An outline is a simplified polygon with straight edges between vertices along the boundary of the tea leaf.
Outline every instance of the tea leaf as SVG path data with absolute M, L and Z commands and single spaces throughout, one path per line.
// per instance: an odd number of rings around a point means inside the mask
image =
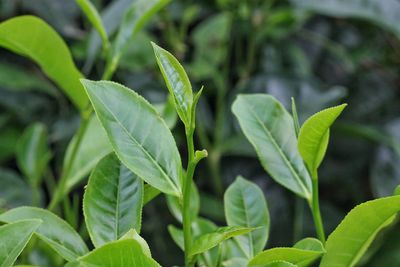
M 145 239 L 140 236 L 135 229 L 130 229 L 122 238 L 121 236 L 120 240 L 129 239 L 133 239 L 138 242 L 141 246 L 144 254 L 149 257 L 151 257 L 151 252 L 149 247 Z
M 234 237 L 237 239 L 239 244 L 247 254 L 250 259 L 256 254 L 263 250 L 268 240 L 270 220 L 267 204 L 262 190 L 255 184 L 241 177 L 237 177 L 234 183 L 231 184 L 226 191 L 224 196 L 225 214 L 226 219 L 229 226 L 237 226 L 259 228 L 245 235 Z
M 112 153 L 101 160 L 97 165 L 90 176 L 88 184 L 85 191 L 83 202 L 83 209 L 85 217 L 85 222 L 92 241 L 95 247 L 99 247 L 109 242 L 117 240 L 127 233 L 130 229 L 135 229 L 140 232 L 143 201 L 143 181 L 123 165 L 118 159 L 114 153 Z
M 0 253 L 0 267 L 6 267 L 13 266 L 14 263 L 19 255 L 28 243 L 34 232 L 39 226 L 42 222 L 39 220 L 23 220 L 13 223 L 11 223 L 6 225 L 0 226 L 0 242 L 1 246 Z
M 108 39 L 106 31 L 102 22 L 102 20 L 96 8 L 90 1 L 91 0 L 76 0 L 76 2 L 84 13 L 90 22 L 100 35 L 101 38 L 104 44 L 108 45 Z
M 302 240 L 297 243 L 292 247 L 282 247 L 269 249 L 262 252 L 257 255 L 252 259 L 250 261 L 248 266 L 271 266 L 281 266 L 279 265 L 273 265 L 276 263 L 282 261 L 287 262 L 296 266 L 307 266 L 316 260 L 323 255 L 325 251 L 321 242 L 316 239 L 311 238 L 307 238 Z M 282 266 L 287 266 L 285 262 Z
M 74 158 L 71 158 L 72 153 L 75 146 L 76 136 L 70 141 L 65 155 L 63 168 L 66 169 L 70 161 L 72 161 L 71 166 L 70 164 L 66 178 L 66 184 L 63 195 L 68 194 L 70 190 L 84 179 L 101 159 L 112 151 L 112 148 L 106 134 L 97 117 L 94 114 L 89 120 L 88 124 Z
M 311 199 L 311 179 L 300 155 L 298 152 L 296 137 L 293 120 L 290 115 L 278 101 L 270 95 L 260 94 L 253 94 L 251 95 L 239 95 L 233 104 L 232 110 L 238 120 L 243 132 L 255 149 L 263 167 L 271 176 L 274 180 L 305 199 Z
M 154 43 L 152 43 L 157 62 L 163 76 L 168 89 L 170 93 L 174 98 L 175 107 L 180 118 L 186 127 L 190 127 L 191 119 L 193 100 L 193 94 L 191 85 L 188 77 L 184 69 L 176 58 L 170 53 L 164 49 L 160 47 Z
M 35 123 L 27 128 L 22 135 L 19 140 L 17 146 L 17 152 L 16 156 L 18 165 L 22 172 L 28 179 L 30 184 L 37 187 L 40 183 L 49 161 L 51 157 L 51 153 L 48 146 L 47 141 L 47 130 L 44 125 L 39 123 Z
M 142 266 L 151 267 L 161 267 L 155 260 L 150 257 L 146 255 L 143 249 L 138 241 L 133 239 L 124 239 L 108 243 L 94 250 L 88 254 L 80 258 L 79 261 L 81 263 L 86 267 L 104 267 L 108 266 L 119 267 L 144 267 Z
M 42 220 L 42 223 L 35 232 L 36 235 L 53 249 L 62 257 L 68 261 L 72 261 L 85 254 L 89 251 L 88 250 L 85 243 L 74 229 L 63 220 L 54 214 L 46 210 L 32 207 L 20 207 L 8 211 L 0 215 L 0 221 L 8 223 L 11 223 L 22 220 L 26 220 L 37 219 Z
M 146 184 L 145 183 L 144 188 L 143 205 L 147 204 L 149 202 L 159 195 L 161 192 L 157 189 L 148 184 Z
M 299 133 L 298 141 L 298 145 L 299 151 L 311 173 L 315 172 L 317 170 L 325 155 L 329 140 L 329 128 L 347 105 L 344 104 L 339 106 L 334 107 L 323 110 L 315 114 L 306 120 L 302 126 Z
M 181 196 L 181 186 L 180 182 L 181 168 L 181 160 L 173 136 L 163 120 L 150 103 L 133 91 L 123 86 L 113 82 L 101 81 L 97 82 L 86 80 L 82 80 L 94 108 L 99 119 L 106 131 L 114 150 L 121 161 L 134 173 L 154 187 L 167 194 L 171 194 L 177 196 Z
M 196 239 L 194 241 L 189 255 L 192 257 L 195 255 L 205 252 L 210 249 L 216 246 L 222 242 L 226 240 L 235 236 L 240 235 L 246 234 L 255 229 L 250 228 L 235 226 L 227 226 L 219 228 L 212 232 L 204 234 L 200 236 Z
M 325 246 L 327 253 L 323 256 L 320 267 L 337 266 L 344 266 L 348 267 L 355 266 L 362 256 L 366 251 L 380 230 L 392 222 L 397 214 L 400 210 L 400 196 L 394 196 L 390 197 L 382 198 L 360 204 L 350 211 L 339 225 L 329 236 Z
M 40 66 L 44 73 L 58 85 L 70 99 L 80 111 L 83 111 L 89 103 L 81 84 L 80 85 L 79 80 L 83 75 L 77 70 L 67 46 L 60 36 L 44 21 L 34 16 L 19 16 L 0 23 L 0 46 L 10 50 L 16 53 L 31 59 Z

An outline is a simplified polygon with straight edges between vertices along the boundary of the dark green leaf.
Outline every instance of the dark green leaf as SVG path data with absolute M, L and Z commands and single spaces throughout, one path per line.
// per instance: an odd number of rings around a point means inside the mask
M 127 233 L 130 229 L 134 229 L 140 233 L 143 201 L 143 181 L 123 165 L 118 159 L 114 153 L 112 153 L 101 160 L 94 169 L 91 175 L 84 195 L 83 204 L 83 209 L 87 228 L 92 241 L 95 247 L 99 247 L 109 242 L 117 240 Z

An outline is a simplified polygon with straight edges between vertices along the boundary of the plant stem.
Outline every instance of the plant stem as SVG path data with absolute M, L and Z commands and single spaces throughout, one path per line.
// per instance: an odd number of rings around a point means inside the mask
M 48 207 L 49 210 L 52 211 L 60 201 L 63 196 L 65 193 L 65 186 L 67 181 L 66 180 L 68 176 L 73 163 L 76 158 L 77 153 L 80 146 L 89 121 L 90 116 L 86 116 L 88 117 L 82 117 L 82 120 L 79 128 L 78 131 L 75 142 L 73 145 L 72 151 L 69 158 L 65 160 L 67 160 L 67 162 L 64 169 L 63 170 L 60 181 L 58 184 L 55 192 Z
M 191 129 L 186 132 L 187 145 L 188 153 L 188 163 L 186 177 L 183 183 L 183 220 L 184 242 L 184 249 L 185 267 L 190 267 L 194 265 L 190 261 L 189 254 L 191 249 L 192 241 L 191 225 L 190 208 L 191 187 L 194 172 L 196 164 L 194 160 L 194 153 L 193 134 L 193 130 Z
M 322 220 L 320 210 L 319 204 L 318 175 L 316 171 L 315 171 L 312 176 L 312 199 L 309 203 L 312 213 L 315 226 L 317 235 L 320 240 L 324 245 L 325 243 L 325 234 Z

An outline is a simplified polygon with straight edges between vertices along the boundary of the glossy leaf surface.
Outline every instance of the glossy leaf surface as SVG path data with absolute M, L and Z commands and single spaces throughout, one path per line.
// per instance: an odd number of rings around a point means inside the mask
M 163 120 L 150 103 L 133 91 L 123 86 L 116 83 L 104 81 L 95 82 L 87 80 L 82 80 L 98 117 L 106 131 L 114 150 L 121 161 L 133 172 L 154 187 L 167 194 L 179 196 L 181 193 L 180 174 L 181 170 L 181 160 L 173 136 Z
M 16 53 L 31 59 L 40 66 L 44 73 L 58 85 L 76 106 L 79 110 L 83 111 L 88 105 L 88 99 L 79 81 L 82 76 L 76 67 L 66 44 L 56 32 L 44 21 L 34 16 L 19 16 L 0 23 L 0 46 L 10 50 Z
M 269 249 L 262 252 L 257 255 L 250 261 L 248 266 L 268 266 L 271 264 L 281 261 L 287 262 L 295 265 L 296 266 L 307 266 L 320 257 L 325 253 L 322 243 L 316 239 L 311 238 L 307 238 L 298 242 L 292 247 L 282 247 Z
M 13 266 L 13 265 L 17 258 L 29 241 L 32 236 L 34 232 L 39 226 L 42 222 L 39 220 L 23 220 L 17 222 L 8 224 L 6 225 L 0 226 L 0 267 L 6 267 Z
M 240 235 L 246 234 L 255 229 L 249 228 L 234 226 L 225 226 L 227 227 L 222 227 L 212 232 L 204 234 L 200 236 L 194 240 L 190 253 L 190 257 L 206 251 L 216 246 L 222 242 L 230 238 Z
M 43 175 L 46 169 L 48 163 L 51 157 L 51 153 L 48 146 L 47 141 L 47 131 L 44 125 L 39 123 L 35 123 L 26 129 L 23 134 L 20 138 L 17 147 L 17 162 L 19 167 L 24 174 L 28 179 L 31 185 L 37 186 L 40 182 Z
M 174 100 L 177 112 L 180 118 L 187 127 L 191 122 L 191 113 L 193 102 L 193 94 L 191 84 L 189 79 L 185 71 L 182 66 L 176 58 L 170 53 L 164 49 L 153 43 L 152 43 L 157 62 L 163 76 L 168 89 L 170 93 L 174 98 Z
M 392 222 L 395 216 L 400 210 L 400 196 L 394 196 L 390 197 L 382 198 L 362 203 L 351 210 L 339 225 L 329 236 L 325 246 L 327 252 L 322 259 L 320 267 L 340 266 L 347 267 L 356 265 L 371 243 L 380 230 Z
M 268 208 L 263 192 L 257 185 L 241 177 L 237 177 L 234 183 L 231 184 L 226 191 L 224 196 L 225 216 L 229 226 L 237 226 L 259 228 L 245 235 L 235 237 L 238 241 L 239 245 L 246 251 L 248 257 L 251 258 L 256 254 L 263 250 L 268 240 L 270 222 Z
M 135 229 L 140 232 L 143 201 L 143 180 L 138 177 L 134 174 L 120 162 L 114 153 L 112 153 L 101 160 L 94 169 L 91 175 L 84 195 L 83 204 L 86 225 L 92 241 L 95 247 L 99 247 L 109 242 L 118 240 L 131 229 Z
M 63 220 L 49 211 L 43 209 L 30 207 L 20 207 L 8 211 L 0 215 L 0 221 L 8 223 L 12 223 L 17 221 L 24 220 L 38 219 L 43 222 L 35 232 L 38 237 L 52 248 L 61 256 L 68 261 L 72 261 L 85 254 L 88 252 L 87 246 L 75 230 Z
M 324 158 L 328 144 L 329 140 L 329 129 L 334 122 L 341 113 L 346 106 L 346 104 L 342 105 L 326 109 L 325 109 L 315 114 L 306 120 L 302 126 L 299 133 L 298 142 L 299 151 L 305 162 L 311 172 L 315 172 Z
M 83 257 L 79 259 L 83 266 L 88 267 L 107 267 L 111 266 L 116 267 L 145 267 L 159 267 L 160 265 L 154 260 L 146 255 L 143 251 L 142 247 L 136 240 L 132 239 L 123 239 L 121 240 L 112 242 L 105 245 L 101 247 L 96 249 Z
M 272 177 L 277 182 L 299 195 L 307 199 L 311 198 L 311 179 L 300 155 L 297 148 L 297 141 L 292 117 L 276 99 L 269 95 L 261 94 L 253 94 L 251 95 L 239 95 L 233 103 L 232 110 L 238 120 L 243 132 L 255 149 L 263 167 Z

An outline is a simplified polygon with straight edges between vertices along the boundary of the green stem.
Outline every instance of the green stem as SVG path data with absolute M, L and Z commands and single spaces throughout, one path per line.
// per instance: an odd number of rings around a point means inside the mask
M 309 203 L 312 213 L 315 226 L 317 235 L 320 240 L 324 245 L 325 243 L 325 234 L 322 220 L 320 211 L 319 202 L 318 181 L 318 176 L 317 172 L 314 172 L 312 176 L 312 198 L 310 202 Z
M 303 199 L 297 196 L 295 196 L 295 215 L 293 229 L 293 241 L 294 243 L 301 239 L 301 238 L 303 234 L 303 226 L 304 210 Z
M 59 183 L 58 184 L 55 192 L 48 207 L 49 211 L 53 211 L 56 206 L 64 195 L 65 193 L 65 186 L 67 181 L 66 181 L 72 166 L 75 159 L 80 146 L 89 121 L 90 116 L 84 116 L 86 117 L 82 117 L 82 119 L 76 138 L 76 140 L 73 146 L 72 151 L 63 170 L 61 178 Z
M 186 178 L 183 183 L 184 186 L 183 191 L 183 220 L 184 242 L 184 249 L 185 267 L 189 267 L 193 266 L 189 257 L 190 252 L 192 243 L 191 223 L 190 210 L 190 202 L 191 186 L 194 172 L 196 164 L 194 160 L 194 153 L 193 134 L 193 130 L 188 130 L 190 131 L 186 131 L 186 135 L 188 152 L 188 162 Z

